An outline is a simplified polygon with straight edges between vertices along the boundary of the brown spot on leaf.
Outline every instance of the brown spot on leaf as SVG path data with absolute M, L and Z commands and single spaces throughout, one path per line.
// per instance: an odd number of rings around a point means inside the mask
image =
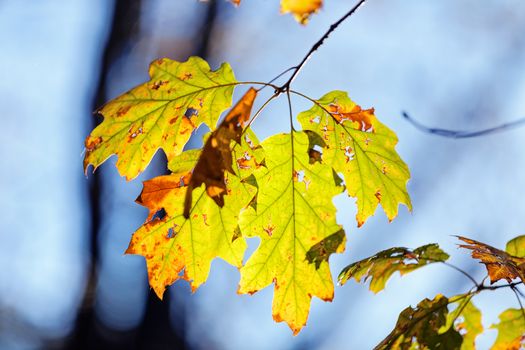
M 117 117 L 120 117 L 124 115 L 130 110 L 131 106 L 132 105 L 128 105 L 126 106 L 120 107 L 117 111 Z
M 275 226 L 270 224 L 268 226 L 264 227 L 263 226 L 263 230 L 267 233 L 269 237 L 271 237 L 275 228 Z
M 184 81 L 188 80 L 192 78 L 192 74 L 187 72 L 188 73 L 186 73 L 179 78 Z
M 158 90 L 160 87 L 169 83 L 169 81 L 157 81 L 155 82 L 151 85 L 151 89 L 156 90 Z
M 87 151 L 90 152 L 94 150 L 102 141 L 102 137 L 96 137 L 88 136 L 85 141 L 85 146 Z

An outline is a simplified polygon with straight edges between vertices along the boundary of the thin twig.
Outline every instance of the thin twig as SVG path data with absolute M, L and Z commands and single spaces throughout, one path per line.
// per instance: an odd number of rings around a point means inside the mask
M 416 128 L 421 131 L 427 133 L 433 134 L 444 137 L 457 139 L 462 138 L 469 138 L 487 135 L 519 127 L 520 126 L 525 125 L 525 118 L 523 118 L 507 123 L 502 124 L 498 126 L 482 130 L 474 131 L 470 131 L 452 130 L 437 128 L 428 127 L 422 124 L 408 115 L 408 113 L 403 111 L 402 116 L 411 124 Z
M 296 66 L 294 72 L 287 82 L 279 89 L 282 92 L 289 90 L 291 84 L 294 80 L 305 64 L 311 57 L 314 52 L 322 46 L 324 42 L 335 29 L 343 22 L 348 18 L 354 14 L 367 0 L 360 0 L 356 5 L 343 16 L 339 20 L 332 24 L 322 37 L 315 43 L 304 57 L 300 63 Z
M 521 282 L 515 282 L 507 284 L 494 286 L 480 285 L 477 289 L 478 291 L 487 290 L 495 290 L 503 288 L 513 288 L 518 285 L 523 284 L 523 282 L 519 281 Z
M 516 287 L 514 286 L 510 287 L 512 291 L 513 291 L 520 306 L 521 312 L 524 319 L 525 321 L 525 310 L 522 303 L 520 298 L 516 290 L 516 288 Z
M 295 69 L 297 69 L 297 66 L 293 66 L 285 70 L 272 79 L 266 84 L 269 84 L 257 90 L 260 91 L 266 87 L 266 86 L 270 86 L 273 82 L 281 77 L 287 73 Z
M 469 273 L 462 269 L 452 264 L 442 261 L 437 261 L 440 262 L 446 266 L 447 266 L 463 274 L 464 275 L 474 283 L 474 286 L 478 287 L 480 285 Z M 429 260 L 431 259 L 426 259 Z
M 266 107 L 274 98 L 278 97 L 278 93 L 274 93 L 270 98 L 266 100 L 263 104 L 257 111 L 253 116 L 245 127 L 244 130 L 248 129 L 258 116 Z M 264 85 L 267 86 L 271 86 L 269 85 Z M 243 135 L 244 133 L 244 131 L 243 130 Z

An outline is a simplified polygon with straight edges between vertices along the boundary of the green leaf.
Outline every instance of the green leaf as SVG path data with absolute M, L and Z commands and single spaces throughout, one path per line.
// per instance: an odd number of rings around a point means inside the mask
M 310 110 L 300 113 L 298 117 L 303 129 L 313 131 L 321 136 L 325 143 L 322 156 L 323 163 L 332 166 L 337 173 L 343 174 L 348 194 L 357 199 L 358 212 L 356 217 L 359 227 L 375 212 L 377 206 L 380 202 L 387 216 L 391 220 L 397 216 L 399 203 L 404 204 L 411 210 L 412 206 L 406 188 L 406 184 L 410 176 L 408 168 L 396 152 L 395 147 L 398 141 L 396 135 L 375 117 L 373 109 L 364 110 L 350 99 L 345 91 L 333 91 L 314 102 L 314 106 Z
M 336 210 L 331 199 L 343 190 L 336 185 L 331 167 L 324 166 L 318 162 L 309 163 L 309 141 L 305 132 L 294 132 L 290 134 L 280 134 L 270 137 L 262 143 L 266 159 L 266 167 L 261 167 L 254 172 L 258 187 L 256 208 L 250 207 L 241 212 L 239 221 L 242 234 L 249 237 L 258 236 L 261 240 L 258 248 L 241 269 L 241 278 L 238 293 L 254 293 L 274 283 L 273 317 L 278 322 L 285 321 L 296 334 L 306 324 L 312 295 L 326 301 L 332 300 L 334 291 L 333 283 L 327 260 L 330 253 L 341 252 L 344 248 L 344 239 L 338 238 L 330 241 L 322 259 L 315 259 L 321 255 L 320 249 L 310 254 L 311 263 L 307 255 L 315 245 L 335 234 L 339 235 L 342 230 L 335 217 Z
M 458 300 L 458 302 L 454 303 L 455 309 L 448 314 L 446 325 L 442 327 L 439 331 L 440 334 L 445 333 L 452 328 L 458 331 L 463 337 L 463 341 L 461 345 L 461 350 L 476 350 L 475 341 L 477 336 L 483 332 L 482 319 L 482 315 L 478 308 L 476 308 L 472 302 L 472 295 L 460 295 L 449 299 L 449 301 Z
M 150 81 L 138 86 L 103 106 L 99 111 L 104 117 L 103 122 L 92 131 L 85 141 L 86 152 L 84 160 L 84 168 L 86 172 L 89 165 L 93 165 L 95 169 L 115 153 L 118 157 L 116 166 L 120 174 L 129 180 L 134 178 L 145 169 L 158 149 L 163 149 L 169 161 L 181 153 L 193 131 L 203 123 L 211 129 L 215 128 L 220 114 L 231 105 L 233 89 L 237 82 L 228 63 L 223 63 L 218 70 L 212 71 L 205 61 L 197 57 L 191 57 L 185 62 L 178 62 L 165 58 L 154 61 L 150 67 Z
M 143 191 L 137 201 L 151 210 L 147 222 L 135 232 L 126 253 L 143 255 L 146 260 L 150 285 L 161 299 L 165 288 L 180 278 L 189 281 L 193 291 L 205 282 L 208 276 L 212 260 L 218 257 L 237 267 L 241 268 L 246 244 L 245 240 L 239 236 L 238 220 L 241 209 L 248 205 L 256 193 L 256 188 L 239 178 L 240 171 L 236 166 L 237 176 L 227 172 L 226 179 L 229 185 L 228 193 L 225 197 L 225 205 L 221 208 L 207 195 L 203 185 L 193 190 L 193 200 L 188 220 L 183 214 L 186 189 L 191 177 L 190 172 L 161 176 L 145 182 Z M 257 149 L 257 154 L 261 156 L 261 151 L 257 146 L 257 139 L 249 130 L 246 134 L 250 136 L 250 143 L 247 136 L 243 137 L 242 146 L 234 147 L 233 156 L 237 159 L 249 154 L 254 160 L 256 155 L 252 148 Z M 197 152 L 189 151 L 179 155 L 180 161 L 178 170 L 182 170 L 182 164 L 194 166 L 199 156 Z M 163 218 L 156 217 L 162 208 L 166 214 Z M 248 169 L 244 168 L 241 172 L 248 173 Z
M 378 345 L 374 349 L 379 350 L 402 349 L 400 350 L 417 349 L 436 349 L 451 350 L 460 349 L 462 341 L 462 336 L 455 329 L 450 328 L 444 333 L 439 333 L 439 329 L 446 324 L 448 311 L 447 306 L 449 302 L 447 298 L 438 294 L 433 300 L 425 299 L 420 302 L 416 308 L 408 307 L 401 312 L 395 327 L 391 333 Z
M 498 335 L 491 349 L 492 350 L 521 350 L 525 345 L 525 317 L 522 309 L 508 309 L 499 315 L 500 322 L 499 323 L 490 327 L 498 330 Z
M 506 252 L 510 254 L 511 255 L 519 257 L 525 257 L 525 235 L 521 235 L 509 241 L 506 246 Z
M 370 278 L 370 290 L 376 293 L 384 289 L 386 283 L 393 273 L 397 271 L 402 275 L 432 263 L 445 261 L 449 258 L 448 254 L 441 250 L 437 244 L 429 244 L 413 250 L 402 247 L 396 247 L 384 250 L 370 257 L 351 264 L 344 268 L 339 275 L 339 284 L 344 285 L 350 278 L 354 278 L 357 282 L 361 282 L 362 278 L 364 283 Z

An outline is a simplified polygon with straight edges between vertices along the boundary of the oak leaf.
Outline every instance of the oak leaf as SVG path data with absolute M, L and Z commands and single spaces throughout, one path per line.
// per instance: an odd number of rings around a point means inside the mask
M 116 165 L 120 174 L 129 180 L 134 178 L 145 169 L 158 149 L 162 148 L 169 160 L 181 153 L 192 133 L 202 123 L 206 124 L 210 129 L 214 129 L 221 113 L 230 106 L 233 90 L 237 82 L 230 65 L 224 62 L 218 70 L 212 72 L 206 61 L 197 57 L 191 57 L 185 62 L 178 62 L 165 58 L 154 61 L 150 66 L 149 72 L 151 80 L 134 88 L 109 102 L 98 111 L 104 118 L 103 122 L 92 131 L 85 141 L 86 151 L 84 161 L 84 168 L 86 172 L 89 165 L 93 165 L 95 169 L 115 153 L 118 157 Z
M 460 247 L 471 250 L 472 258 L 479 259 L 481 263 L 485 264 L 492 284 L 502 279 L 504 279 L 510 282 L 515 278 L 519 278 L 525 283 L 525 258 L 515 256 L 486 244 L 472 239 L 460 236 L 455 237 L 468 244 L 459 244 Z
M 249 119 L 253 103 L 258 92 L 254 88 L 250 88 L 238 102 L 229 112 L 219 126 L 211 134 L 207 139 L 194 169 L 186 191 L 186 196 L 184 208 L 184 216 L 188 219 L 191 207 L 193 189 L 205 184 L 207 193 L 220 207 L 224 207 L 224 196 L 227 191 L 225 179 L 225 173 L 227 170 L 230 174 L 234 174 L 231 144 L 234 140 L 237 144 L 241 144 L 241 137 L 245 126 Z
M 147 222 L 134 233 L 126 253 L 143 255 L 146 260 L 150 285 L 161 299 L 166 287 L 181 278 L 189 281 L 193 291 L 206 281 L 212 260 L 218 257 L 237 267 L 241 267 L 246 243 L 239 233 L 238 223 L 240 210 L 249 204 L 255 195 L 256 187 L 238 177 L 242 172 L 249 173 L 249 169 L 239 169 L 235 166 L 236 174 L 227 173 L 225 180 L 229 183 L 229 195 L 225 197 L 224 206 L 220 207 L 206 193 L 203 185 L 193 190 L 193 198 L 188 219 L 183 215 L 186 187 L 191 180 L 191 166 L 197 162 L 200 152 L 188 151 L 175 158 L 172 164 L 177 164 L 179 173 L 155 178 L 144 182 L 144 188 L 137 202 L 147 207 L 150 212 Z M 249 155 L 253 157 L 260 153 L 255 136 L 248 130 L 240 146 L 234 148 L 233 153 L 236 159 Z M 158 217 L 160 212 L 164 213 L 163 217 Z M 179 163 L 176 158 L 182 158 Z
M 248 237 L 256 236 L 260 238 L 260 245 L 241 269 L 241 278 L 238 293 L 254 293 L 274 283 L 273 318 L 278 322 L 285 321 L 296 335 L 306 323 L 312 297 L 316 296 L 324 301 L 331 301 L 334 293 L 334 286 L 328 264 L 328 254 L 344 251 L 344 239 L 335 239 L 327 250 L 311 249 L 324 240 L 342 231 L 341 226 L 336 223 L 336 210 L 331 198 L 342 191 L 342 187 L 336 185 L 332 169 L 317 162 L 311 163 L 308 155 L 309 145 L 308 136 L 303 132 L 293 132 L 289 134 L 279 134 L 266 139 L 261 145 L 264 151 L 266 166 L 258 168 L 254 173 L 258 187 L 256 206 L 249 207 L 242 211 L 239 219 L 242 235 Z
M 424 266 L 432 263 L 445 261 L 449 258 L 448 254 L 441 250 L 437 244 L 429 244 L 412 250 L 402 247 L 396 247 L 384 250 L 370 257 L 351 264 L 344 268 L 339 275 L 338 281 L 340 285 L 344 285 L 349 279 L 353 278 L 358 282 L 365 282 L 370 278 L 370 285 L 369 289 L 373 292 L 376 293 L 384 289 L 387 281 L 396 271 L 403 275 Z
M 442 295 L 438 294 L 433 300 L 425 299 L 420 302 L 416 308 L 408 307 L 400 313 L 397 323 L 391 333 L 379 344 L 374 349 L 378 350 L 397 349 L 403 350 L 414 349 L 436 349 L 451 350 L 460 349 L 462 341 L 462 336 L 458 331 L 451 327 L 444 333 L 439 332 L 440 328 L 444 326 L 447 320 L 449 300 Z
M 405 204 L 410 211 L 412 207 L 406 187 L 410 174 L 407 166 L 395 151 L 397 140 L 396 134 L 376 119 L 373 109 L 364 110 L 350 99 L 345 91 L 333 91 L 314 101 L 314 105 L 310 110 L 300 113 L 298 117 L 303 129 L 312 131 L 321 136 L 324 141 L 322 156 L 323 163 L 332 166 L 337 173 L 343 174 L 348 195 L 357 198 L 358 211 L 356 217 L 359 227 L 375 212 L 377 204 L 381 204 L 389 220 L 397 216 L 399 204 Z
M 508 309 L 501 313 L 499 317 L 500 321 L 499 323 L 490 327 L 498 330 L 498 335 L 494 343 L 491 348 L 491 350 L 521 350 L 525 345 L 525 315 L 523 309 Z
M 291 13 L 298 22 L 305 25 L 308 21 L 310 16 L 315 13 L 319 11 L 323 4 L 323 0 L 281 0 L 281 13 Z

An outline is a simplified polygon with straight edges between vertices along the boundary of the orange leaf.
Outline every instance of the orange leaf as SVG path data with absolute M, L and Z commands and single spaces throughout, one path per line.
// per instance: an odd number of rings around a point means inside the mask
M 460 247 L 472 250 L 472 257 L 480 260 L 486 267 L 492 284 L 502 279 L 506 280 L 510 283 L 514 278 L 519 278 L 525 283 L 525 258 L 522 258 L 511 255 L 504 251 L 498 249 L 486 244 L 461 236 L 455 236 L 459 239 L 468 244 L 459 244 Z

